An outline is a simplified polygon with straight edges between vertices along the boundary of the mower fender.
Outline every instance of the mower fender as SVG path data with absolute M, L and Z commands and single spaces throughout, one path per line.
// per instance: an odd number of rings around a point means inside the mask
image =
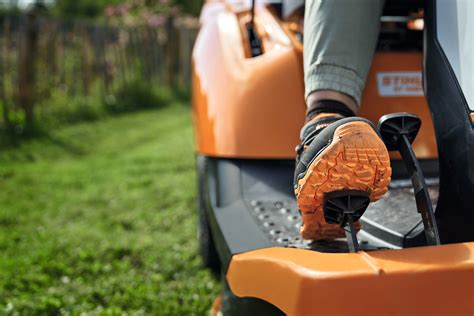
M 443 315 L 474 315 L 474 243 L 461 243 L 448 245 L 424 247 L 396 250 L 335 254 L 288 248 L 271 248 L 257 250 L 233 256 L 227 274 L 228 283 L 234 294 L 240 297 L 255 297 L 266 301 L 276 306 L 289 315 Z

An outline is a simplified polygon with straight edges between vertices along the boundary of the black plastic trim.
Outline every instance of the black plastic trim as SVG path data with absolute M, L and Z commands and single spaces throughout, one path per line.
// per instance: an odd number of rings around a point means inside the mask
M 207 171 L 207 181 L 201 185 L 206 186 L 208 194 L 207 205 L 207 213 L 211 226 L 216 246 L 222 265 L 222 272 L 226 272 L 231 259 L 234 254 L 243 253 L 249 251 L 273 246 L 257 224 L 247 210 L 247 206 L 242 198 L 241 189 L 240 173 L 238 164 L 238 160 L 215 159 L 206 157 Z
M 436 211 L 437 220 L 442 243 L 448 243 L 474 241 L 474 170 L 473 166 L 474 158 L 474 134 L 469 107 L 454 73 L 437 37 L 437 21 L 436 8 L 437 0 L 427 0 L 425 12 L 424 57 L 424 88 L 430 109 L 436 133 L 439 154 L 440 174 L 440 194 Z

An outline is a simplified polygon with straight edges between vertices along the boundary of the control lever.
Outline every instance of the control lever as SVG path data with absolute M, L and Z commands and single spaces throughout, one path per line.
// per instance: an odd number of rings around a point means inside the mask
M 408 113 L 392 113 L 384 116 L 380 118 L 378 126 L 381 136 L 388 150 L 393 151 L 398 150 L 400 153 L 411 179 L 414 190 L 415 198 L 418 212 L 420 213 L 422 218 L 426 239 L 428 245 L 440 245 L 440 240 L 438 230 L 432 204 L 423 174 L 419 163 L 411 145 L 418 133 L 421 126 L 421 121 L 418 116 Z
M 251 20 L 249 24 L 248 23 L 246 27 L 247 29 L 247 33 L 250 45 L 252 57 L 256 57 L 262 55 L 263 51 L 262 52 L 262 47 L 260 39 L 256 31 L 255 22 L 255 20 L 256 0 L 252 0 L 251 13 Z
M 370 202 L 370 198 L 368 193 L 364 191 L 352 190 L 340 190 L 342 191 L 337 191 L 326 193 L 324 197 L 324 202 L 323 206 L 325 219 L 327 223 L 340 225 L 345 230 L 348 246 L 350 252 L 358 252 L 360 249 L 356 234 L 357 232 L 354 224 L 363 214 L 367 208 Z

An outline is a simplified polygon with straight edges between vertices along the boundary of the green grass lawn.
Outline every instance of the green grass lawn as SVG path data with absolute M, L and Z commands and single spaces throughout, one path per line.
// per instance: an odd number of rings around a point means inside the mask
M 220 287 L 207 270 L 203 269 L 197 253 L 195 204 L 195 176 L 192 131 L 189 107 L 177 104 L 160 110 L 148 111 L 110 118 L 97 122 L 80 124 L 56 130 L 48 137 L 26 142 L 19 147 L 0 151 L 0 314 L 27 315 L 123 315 L 202 315 L 207 313 Z

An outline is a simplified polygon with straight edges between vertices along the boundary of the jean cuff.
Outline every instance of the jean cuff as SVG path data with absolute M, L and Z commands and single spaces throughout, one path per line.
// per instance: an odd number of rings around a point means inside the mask
M 305 75 L 305 99 L 312 93 L 318 90 L 332 90 L 346 94 L 353 98 L 359 107 L 364 87 L 364 80 L 352 69 L 331 64 L 318 64 L 310 66 Z

